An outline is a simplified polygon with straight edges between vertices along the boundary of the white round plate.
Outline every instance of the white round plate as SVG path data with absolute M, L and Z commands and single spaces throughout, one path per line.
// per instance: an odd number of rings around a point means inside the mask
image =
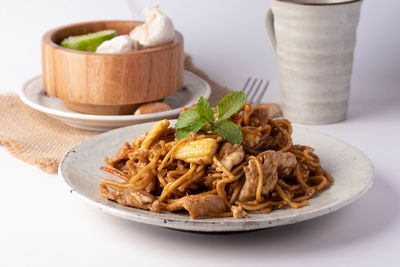
M 295 223 L 327 214 L 344 207 L 358 198 L 370 188 L 373 178 L 373 166 L 369 159 L 361 152 L 352 146 L 337 139 L 309 129 L 294 126 L 293 138 L 295 143 L 302 144 L 314 147 L 321 160 L 322 165 L 334 178 L 334 182 L 330 188 L 311 199 L 308 206 L 298 209 L 287 208 L 273 211 L 269 214 L 255 213 L 249 213 L 249 217 L 245 219 L 223 218 L 207 218 L 191 219 L 187 213 L 153 213 L 149 211 L 123 206 L 102 197 L 98 189 L 99 185 L 98 178 L 102 177 L 112 179 L 116 178 L 98 169 L 103 165 L 104 157 L 113 155 L 123 143 L 132 141 L 133 137 L 140 135 L 151 128 L 152 122 L 138 125 L 121 128 L 104 133 L 89 139 L 77 146 L 67 153 L 61 162 L 59 169 L 59 174 L 69 186 L 71 192 L 76 193 L 105 212 L 133 221 L 170 228 L 182 230 L 205 232 L 247 231 Z
M 197 103 L 198 99 L 203 95 L 207 100 L 211 93 L 211 89 L 208 83 L 191 72 L 184 71 L 184 77 L 183 88 L 174 94 L 165 98 L 164 102 L 170 105 L 172 109 L 168 111 L 156 113 L 139 115 L 94 115 L 79 113 L 71 110 L 64 106 L 63 101 L 59 98 L 48 96 L 45 93 L 42 80 L 42 76 L 38 76 L 26 82 L 19 91 L 19 96 L 22 101 L 29 106 L 69 125 L 80 129 L 98 131 L 103 131 L 136 124 L 164 119 L 170 119 L 177 118 L 182 107 L 191 105 Z

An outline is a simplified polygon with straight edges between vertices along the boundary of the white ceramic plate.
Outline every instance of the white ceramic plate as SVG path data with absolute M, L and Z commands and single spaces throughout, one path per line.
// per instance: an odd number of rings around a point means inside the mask
M 122 206 L 112 201 L 103 198 L 98 190 L 99 183 L 97 178 L 102 177 L 114 179 L 114 177 L 98 169 L 103 165 L 104 156 L 112 156 L 125 141 L 132 141 L 133 137 L 141 134 L 150 129 L 152 123 L 147 123 L 113 130 L 91 138 L 77 146 L 66 154 L 59 167 L 59 174 L 66 182 L 72 191 L 106 212 L 133 221 L 181 230 L 208 232 L 247 231 L 300 222 L 330 213 L 341 208 L 355 200 L 368 190 L 372 183 L 373 177 L 373 166 L 369 159 L 361 152 L 348 144 L 331 137 L 312 130 L 295 126 L 293 136 L 294 142 L 314 147 L 321 160 L 323 166 L 335 179 L 330 188 L 310 200 L 308 206 L 298 209 L 287 208 L 274 211 L 270 214 L 250 213 L 248 219 L 220 218 L 209 218 L 191 219 L 187 213 L 153 213 L 148 211 Z
M 69 125 L 81 129 L 97 131 L 103 131 L 136 124 L 163 119 L 170 119 L 177 118 L 181 107 L 188 106 L 197 103 L 198 99 L 202 96 L 208 99 L 211 93 L 211 89 L 208 83 L 191 72 L 185 71 L 184 76 L 183 88 L 176 93 L 164 99 L 164 102 L 171 106 L 172 110 L 157 113 L 138 115 L 94 115 L 79 113 L 71 110 L 64 106 L 63 101 L 55 97 L 49 97 L 44 92 L 42 76 L 38 76 L 25 83 L 19 92 L 19 96 L 22 101 L 29 106 Z

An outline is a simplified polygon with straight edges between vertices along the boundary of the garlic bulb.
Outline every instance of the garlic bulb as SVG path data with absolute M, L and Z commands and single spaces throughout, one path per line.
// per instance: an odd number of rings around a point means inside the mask
M 146 19 L 145 23 L 137 27 L 130 33 L 130 37 L 133 41 L 138 43 L 144 47 L 153 47 L 168 43 L 174 40 L 175 34 L 175 29 L 172 20 L 160 11 L 158 5 L 155 5 L 154 8 L 147 8 L 142 11 L 142 14 Z
M 133 51 L 134 43 L 129 37 L 128 35 L 122 35 L 120 36 L 115 37 L 112 39 L 104 42 L 97 48 L 96 52 L 99 53 L 107 53 L 112 54 L 117 53 L 121 53 Z

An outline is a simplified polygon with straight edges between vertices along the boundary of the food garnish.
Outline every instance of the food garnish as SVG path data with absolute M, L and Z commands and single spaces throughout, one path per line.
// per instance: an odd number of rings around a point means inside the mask
M 105 30 L 101 31 L 77 36 L 71 36 L 63 40 L 60 45 L 66 48 L 83 51 L 90 52 L 95 52 L 98 47 L 99 46 L 105 41 L 109 40 L 115 37 L 117 34 L 115 30 Z
M 207 100 L 202 96 L 198 102 L 196 108 L 188 109 L 181 114 L 180 115 L 176 124 L 176 132 L 175 136 L 179 140 L 189 136 L 191 132 L 196 133 L 202 129 L 209 130 L 220 135 L 228 141 L 235 144 L 240 144 L 244 138 L 239 127 L 234 123 L 228 119 L 239 110 L 246 101 L 247 97 L 243 92 L 235 91 L 226 95 L 217 105 L 215 114 Z

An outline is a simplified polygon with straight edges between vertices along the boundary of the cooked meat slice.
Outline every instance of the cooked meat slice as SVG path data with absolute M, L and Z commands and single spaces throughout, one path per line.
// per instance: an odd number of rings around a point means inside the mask
M 268 119 L 282 116 L 282 111 L 280 105 L 275 103 L 268 103 L 255 107 L 254 110 L 250 116 L 250 117 L 254 122 L 255 120 L 254 126 L 265 125 L 268 123 Z
M 261 138 L 261 134 L 260 134 L 256 132 L 252 133 L 253 132 L 243 132 L 243 144 L 249 147 L 253 147 L 260 143 Z M 254 130 L 258 128 L 256 127 L 252 127 Z M 251 129 L 250 126 L 249 128 Z
M 296 156 L 289 152 L 284 153 L 279 151 L 275 151 L 269 150 L 258 155 L 258 158 L 261 162 L 261 167 L 263 175 L 263 183 L 262 194 L 266 195 L 273 190 L 278 179 L 278 173 L 281 173 L 285 175 L 289 174 L 297 164 Z M 239 201 L 246 201 L 255 199 L 259 178 L 259 174 L 257 170 L 257 164 L 255 158 L 249 160 L 248 166 L 244 167 L 246 180 L 239 194 Z
M 150 153 L 146 150 L 141 150 L 137 149 L 139 150 L 135 150 L 128 155 L 130 159 L 134 158 L 138 159 L 138 158 L 142 160 L 145 160 L 145 162 L 143 162 L 147 164 L 148 162 L 149 156 L 150 158 Z
M 270 159 L 264 161 L 264 164 L 262 166 L 263 177 L 265 177 L 263 183 L 262 194 L 266 196 L 269 192 L 273 190 L 278 179 L 278 174 L 276 166 L 276 164 Z
M 244 218 L 248 218 L 248 213 L 244 210 L 243 209 L 241 206 L 236 206 L 232 205 L 231 208 L 232 214 L 234 218 L 239 219 Z
M 153 212 L 160 213 L 162 210 L 162 205 L 158 199 L 156 200 L 155 200 L 152 204 L 150 208 L 150 211 Z
M 128 159 L 128 156 L 126 154 L 127 151 L 131 148 L 129 143 L 127 142 L 126 141 L 111 159 L 110 158 L 110 162 L 113 166 L 114 165 L 122 160 L 127 159 Z
M 259 176 L 257 169 L 256 160 L 254 159 L 250 159 L 246 167 L 244 167 L 246 180 L 241 189 L 239 194 L 239 198 L 237 198 L 241 201 L 246 201 L 255 199 Z M 268 177 L 267 179 L 275 180 L 277 178 L 273 177 Z
M 156 197 L 144 191 L 135 189 L 130 189 L 118 190 L 107 187 L 104 183 L 99 186 L 99 189 L 103 196 L 104 197 L 117 202 L 122 205 L 127 206 L 143 209 L 150 209 L 151 206 Z
M 194 219 L 198 217 L 221 213 L 225 211 L 225 204 L 222 198 L 216 195 L 193 195 L 189 196 L 186 196 L 176 200 L 171 203 L 167 205 L 166 209 L 169 211 L 175 211 L 185 209 L 190 213 L 190 217 Z
M 226 142 L 222 147 L 219 153 L 218 159 L 219 159 L 226 169 L 230 171 L 233 167 L 234 166 L 238 164 L 242 161 L 244 157 L 244 153 L 243 146 L 239 144 L 232 144 L 228 142 Z
M 156 177 L 152 172 L 148 173 L 145 173 L 142 177 L 142 179 L 149 180 L 151 181 L 147 184 L 147 186 L 142 190 L 144 191 L 148 193 L 149 193 L 155 190 L 157 186 Z
M 259 178 L 259 174 L 257 168 L 256 159 L 250 159 L 248 165 L 244 169 L 245 171 L 246 179 L 244 184 L 239 194 L 239 201 L 246 201 L 255 199 Z M 262 194 L 268 194 L 269 191 L 272 190 L 276 183 L 278 178 L 276 167 L 271 161 L 262 163 L 263 178 L 264 176 Z
M 261 107 L 262 109 L 266 109 L 269 117 L 273 118 L 280 117 L 283 115 L 282 110 L 280 105 L 276 103 L 265 103 L 267 104 L 262 104 Z

